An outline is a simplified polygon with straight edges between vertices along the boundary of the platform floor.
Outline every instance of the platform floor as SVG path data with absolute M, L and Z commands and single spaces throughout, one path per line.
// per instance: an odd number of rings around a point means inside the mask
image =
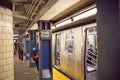
M 15 71 L 14 72 L 15 76 L 15 80 L 39 80 L 39 74 L 36 68 L 37 67 L 34 67 L 30 68 L 29 65 L 29 60 L 25 60 L 24 58 L 24 63 L 20 63 L 18 59 L 18 55 L 15 55 L 14 60 L 14 65 Z M 64 75 L 58 71 L 54 68 L 53 69 L 53 80 L 71 80 Z

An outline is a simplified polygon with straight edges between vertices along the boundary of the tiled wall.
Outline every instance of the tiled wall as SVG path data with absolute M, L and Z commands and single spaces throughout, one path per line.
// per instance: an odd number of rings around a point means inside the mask
M 13 53 L 13 15 L 12 11 L 6 8 L 4 8 L 0 7 L 0 80 L 14 80 L 14 68 Z

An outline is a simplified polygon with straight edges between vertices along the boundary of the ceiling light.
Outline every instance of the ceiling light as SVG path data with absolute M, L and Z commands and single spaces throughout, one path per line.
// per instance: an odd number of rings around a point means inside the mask
M 88 17 L 97 13 L 97 8 L 92 8 L 94 9 L 90 9 L 90 10 L 78 15 L 74 17 L 73 18 L 74 21 Z
M 72 20 L 70 19 L 67 20 L 62 22 L 56 25 L 56 27 L 59 27 L 72 22 Z

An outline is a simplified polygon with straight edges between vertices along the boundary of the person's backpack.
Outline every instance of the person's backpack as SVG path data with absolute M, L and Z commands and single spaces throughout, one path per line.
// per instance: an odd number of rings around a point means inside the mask
M 34 61 L 39 58 L 39 52 L 37 52 L 33 55 L 33 59 Z
M 33 60 L 35 60 L 39 58 L 39 53 L 37 48 L 35 46 L 33 49 L 33 55 L 32 56 Z

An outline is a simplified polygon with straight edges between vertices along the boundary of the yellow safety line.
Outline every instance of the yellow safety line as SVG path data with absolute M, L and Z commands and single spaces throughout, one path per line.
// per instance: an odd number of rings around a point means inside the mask
M 53 80 L 71 80 L 68 78 L 63 74 L 58 71 L 54 68 L 53 69 Z

